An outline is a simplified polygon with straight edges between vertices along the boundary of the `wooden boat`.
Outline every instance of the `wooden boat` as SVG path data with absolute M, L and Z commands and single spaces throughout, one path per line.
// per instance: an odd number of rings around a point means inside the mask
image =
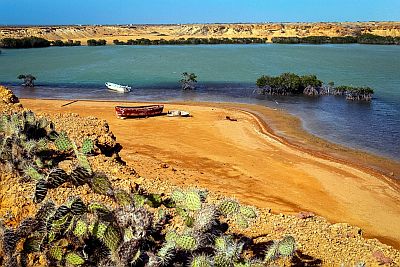
M 131 91 L 131 87 L 126 85 L 121 85 L 109 82 L 106 82 L 105 84 L 108 89 L 119 92 L 126 93 L 124 92 L 129 92 Z
M 116 113 L 119 118 L 125 118 L 132 117 L 130 118 L 137 117 L 146 117 L 159 115 L 162 113 L 164 106 L 162 105 L 148 105 L 146 106 L 135 106 L 137 107 L 130 106 L 132 107 L 124 106 L 116 106 L 115 109 Z

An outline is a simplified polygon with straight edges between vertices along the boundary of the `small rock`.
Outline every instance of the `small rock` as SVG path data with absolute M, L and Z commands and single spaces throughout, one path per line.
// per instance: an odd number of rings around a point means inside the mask
M 306 211 L 302 211 L 297 214 L 296 215 L 297 218 L 301 219 L 305 219 L 310 218 L 315 216 L 316 215 L 312 212 Z
M 163 168 L 169 168 L 169 165 L 166 163 L 162 163 L 161 166 Z

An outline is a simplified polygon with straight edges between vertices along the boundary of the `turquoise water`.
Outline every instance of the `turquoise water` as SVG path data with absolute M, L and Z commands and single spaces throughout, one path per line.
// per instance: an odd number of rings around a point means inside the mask
M 300 116 L 306 128 L 317 135 L 333 141 L 370 151 L 396 159 L 400 159 L 400 46 L 344 45 L 280 45 L 268 44 L 264 45 L 167 46 L 126 46 L 49 48 L 20 50 L 2 50 L 0 57 L 0 82 L 15 86 L 17 95 L 28 97 L 116 99 L 160 101 L 187 100 L 244 102 L 283 108 L 296 115 Z M 333 81 L 337 84 L 342 84 L 373 87 L 376 91 L 373 103 L 354 103 L 334 96 L 316 98 L 299 96 L 280 98 L 260 98 L 253 94 L 255 80 L 262 74 L 276 75 L 288 71 L 303 74 L 313 73 L 326 82 Z M 180 92 L 178 81 L 183 71 L 193 72 L 198 75 L 199 87 L 196 92 Z M 110 93 L 104 89 L 103 83 L 109 81 L 131 85 L 134 89 L 132 93 L 123 95 Z M 38 79 L 36 89 L 22 89 L 16 86 L 19 82 L 15 77 L 21 73 L 33 73 Z

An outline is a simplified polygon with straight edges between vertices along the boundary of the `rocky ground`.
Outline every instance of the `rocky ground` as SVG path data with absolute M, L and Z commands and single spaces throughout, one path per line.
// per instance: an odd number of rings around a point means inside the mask
M 271 242 L 289 234 L 295 236 L 298 246 L 298 251 L 292 261 L 280 261 L 275 264 L 286 266 L 341 266 L 354 266 L 362 262 L 369 266 L 385 265 L 390 266 L 400 266 L 400 252 L 392 247 L 385 245 L 374 239 L 364 239 L 361 229 L 343 223 L 331 224 L 323 218 L 308 212 L 300 213 L 296 215 L 275 214 L 268 209 L 259 209 L 259 217 L 247 231 L 234 226 L 231 231 L 235 233 L 252 239 L 261 253 Z M 66 131 L 72 139 L 79 140 L 86 136 L 97 139 L 97 154 L 89 158 L 94 169 L 107 173 L 111 179 L 114 187 L 132 191 L 141 188 L 149 192 L 167 194 L 180 185 L 171 183 L 167 177 L 143 177 L 135 171 L 136 162 L 122 162 L 118 155 L 120 147 L 115 136 L 108 129 L 106 121 L 92 117 L 80 117 L 75 114 L 57 114 L 49 118 L 55 123 L 57 131 Z M 4 217 L 4 223 L 8 225 L 15 225 L 24 218 L 34 214 L 38 208 L 32 199 L 35 184 L 18 182 L 21 178 L 12 173 L 1 170 L 0 175 L 0 217 Z M 56 189 L 50 189 L 47 197 L 52 199 L 58 204 L 63 203 L 68 197 L 79 195 L 85 201 L 104 201 L 111 205 L 112 201 L 104 196 L 93 193 L 87 185 L 76 188 L 68 183 Z M 11 93 L 4 88 L 0 88 L 0 111 L 22 110 L 21 105 L 15 104 L 16 100 Z M 211 191 L 209 198 L 211 202 L 226 197 Z M 164 169 L 169 166 L 159 166 Z

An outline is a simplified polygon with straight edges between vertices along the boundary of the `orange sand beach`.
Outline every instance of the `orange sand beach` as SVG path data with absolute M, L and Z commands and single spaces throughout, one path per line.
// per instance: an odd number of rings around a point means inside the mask
M 92 116 L 107 120 L 112 131 L 123 148 L 120 154 L 125 161 L 144 177 L 158 177 L 180 186 L 194 185 L 237 198 L 244 203 L 262 207 L 271 208 L 273 213 L 295 213 L 301 211 L 311 211 L 326 218 L 331 222 L 346 222 L 361 228 L 366 237 L 375 237 L 384 243 L 400 248 L 400 184 L 397 179 L 400 174 L 400 162 L 390 160 L 330 143 L 305 132 L 301 127 L 299 120 L 280 111 L 252 105 L 206 103 L 167 103 L 164 110 L 180 109 L 189 111 L 194 117 L 184 118 L 161 116 L 149 118 L 120 120 L 115 117 L 114 106 L 128 103 L 81 101 L 62 107 L 68 100 L 45 100 L 21 99 L 23 106 L 36 112 L 52 114 L 70 112 L 85 116 Z M 234 117 L 237 121 L 226 120 L 226 116 Z

